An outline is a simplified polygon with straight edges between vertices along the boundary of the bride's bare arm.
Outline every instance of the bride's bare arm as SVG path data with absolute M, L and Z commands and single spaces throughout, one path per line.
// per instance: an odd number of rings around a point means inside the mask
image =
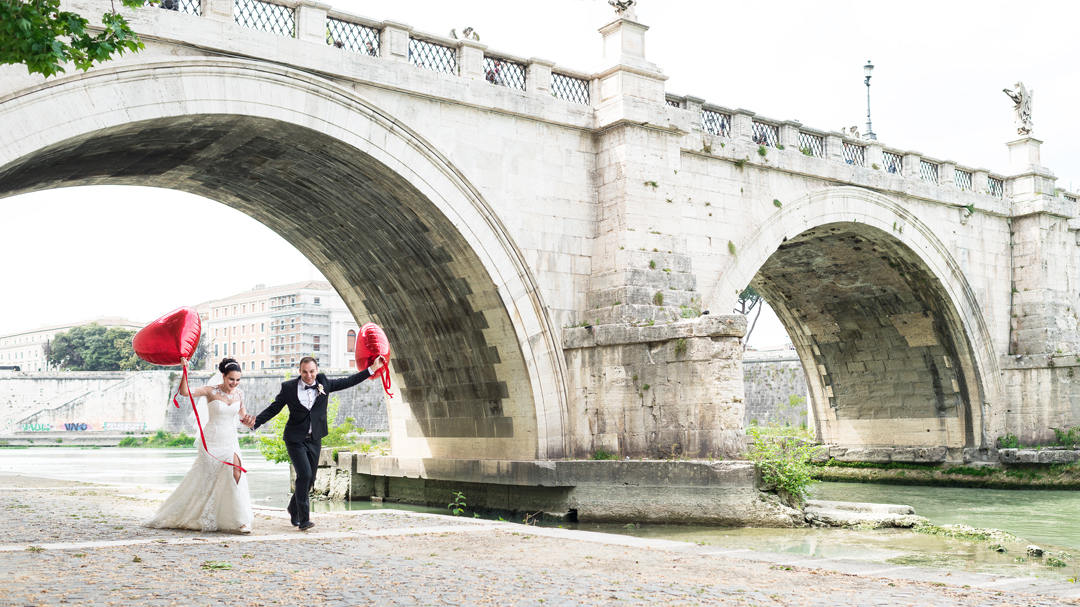
M 179 387 L 179 393 L 183 396 L 188 396 L 192 398 L 200 398 L 208 395 L 211 389 L 211 386 L 201 386 L 192 390 L 188 394 L 187 385 L 182 381 Z M 187 366 L 187 358 L 181 358 L 182 365 Z

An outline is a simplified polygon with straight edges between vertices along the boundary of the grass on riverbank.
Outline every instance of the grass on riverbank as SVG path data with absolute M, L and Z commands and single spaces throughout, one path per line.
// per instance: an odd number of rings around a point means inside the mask
M 151 436 L 127 436 L 119 442 L 118 447 L 161 448 L 181 448 L 194 446 L 197 437 L 188 435 L 184 432 L 178 433 L 168 433 L 164 431 L 159 431 Z M 239 440 L 240 447 L 253 447 L 258 445 L 258 439 L 253 435 L 240 435 Z
M 982 466 L 962 466 L 897 462 L 880 464 L 865 462 L 844 462 L 831 459 L 826 462 L 814 465 L 812 475 L 815 479 L 824 481 L 922 485 L 1002 489 L 1029 488 L 1060 489 L 1080 488 L 1080 463 L 1049 465 L 1025 465 L 1004 467 Z

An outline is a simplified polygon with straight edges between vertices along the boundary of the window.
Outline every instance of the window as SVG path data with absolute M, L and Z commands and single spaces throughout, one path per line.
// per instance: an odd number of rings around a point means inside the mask
M 317 305 L 315 306 L 321 305 L 320 303 L 320 299 L 319 297 L 315 297 L 314 300 L 314 305 Z
M 346 344 L 347 348 L 347 352 L 355 352 L 356 331 L 351 329 L 347 332 L 347 339 Z
M 265 323 L 260 323 L 260 331 L 265 331 Z
M 320 348 L 319 344 L 314 344 L 312 347 L 314 352 L 315 350 L 317 353 L 320 349 Z
M 316 335 L 317 336 L 313 336 L 313 342 L 315 343 L 319 343 L 320 341 L 320 336 Z
M 349 368 L 355 369 L 354 368 L 356 367 L 356 363 L 354 359 L 349 359 L 348 362 Z

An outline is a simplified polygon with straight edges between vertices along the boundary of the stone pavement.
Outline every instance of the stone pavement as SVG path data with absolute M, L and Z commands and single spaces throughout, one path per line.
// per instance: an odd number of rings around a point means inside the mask
M 294 531 L 282 510 L 258 509 L 255 533 L 249 536 L 148 529 L 139 524 L 151 515 L 161 495 L 130 489 L 0 475 L 0 605 L 412 605 L 852 605 L 1010 605 L 1023 606 L 1075 604 L 1080 588 L 1050 581 L 928 570 L 852 561 L 712 548 L 685 543 L 398 511 L 365 511 L 315 515 L 316 529 L 306 533 Z

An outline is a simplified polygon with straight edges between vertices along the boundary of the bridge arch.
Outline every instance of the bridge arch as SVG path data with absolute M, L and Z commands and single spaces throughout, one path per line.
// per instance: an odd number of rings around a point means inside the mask
M 565 364 L 537 285 L 510 234 L 476 188 L 443 154 L 410 128 L 346 88 L 301 71 L 242 59 L 172 58 L 166 62 L 113 66 L 51 81 L 0 98 L 0 117 L 7 131 L 0 134 L 0 198 L 31 191 L 76 185 L 129 184 L 177 189 L 210 198 L 237 209 L 270 227 L 308 257 L 336 288 L 356 316 L 368 314 L 386 328 L 393 346 L 396 395 L 390 402 L 391 431 L 396 455 L 431 457 L 527 459 L 561 457 L 565 450 L 566 396 Z
M 986 447 L 993 440 L 987 436 L 1002 390 L 997 360 L 982 311 L 958 263 L 931 229 L 895 199 L 857 187 L 833 187 L 790 201 L 737 246 L 738 254 L 727 263 L 708 303 L 715 309 L 728 309 L 743 287 L 752 283 L 774 308 L 795 344 L 806 374 L 819 436 L 827 442 L 854 447 Z

